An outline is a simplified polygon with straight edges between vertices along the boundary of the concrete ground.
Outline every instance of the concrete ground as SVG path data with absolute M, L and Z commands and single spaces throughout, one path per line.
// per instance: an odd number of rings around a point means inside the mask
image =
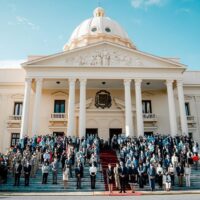
M 147 191 L 137 191 L 134 193 L 130 192 L 132 191 L 127 191 L 127 193 L 119 193 L 118 191 L 114 191 L 111 195 L 108 191 L 104 192 L 61 192 L 37 193 L 39 192 L 35 193 L 28 192 L 24 193 L 18 192 L 0 192 L 0 199 L 21 199 L 19 200 L 28 199 L 35 199 L 33 200 L 41 199 L 48 200 L 52 199 L 56 200 L 61 199 L 66 199 L 78 198 L 78 200 L 83 199 L 88 199 L 86 200 L 93 199 L 99 199 L 104 200 L 102 199 L 119 198 L 128 198 L 132 197 L 136 198 L 141 197 L 139 198 L 151 200 L 151 198 L 156 199 L 161 196 L 162 196 L 162 200 L 168 200 L 167 197 L 184 200 L 187 199 L 192 196 L 192 200 L 194 200 L 194 198 L 199 197 L 196 199 L 200 200 L 200 190 L 189 190 L 187 191 L 172 191 L 168 192 L 164 191 L 153 191 L 155 192 Z
M 119 200 L 123 199 L 127 200 L 135 198 L 133 199 L 136 200 L 161 200 L 159 199 L 165 200 L 169 200 L 170 197 L 170 200 L 199 200 L 200 198 L 200 194 L 188 194 L 182 195 L 178 194 L 180 195 L 157 195 L 133 196 L 125 196 L 127 197 L 116 196 L 110 197 L 112 196 L 81 196 L 83 195 L 77 196 L 0 196 L 0 200 L 76 200 L 74 199 L 83 200 Z

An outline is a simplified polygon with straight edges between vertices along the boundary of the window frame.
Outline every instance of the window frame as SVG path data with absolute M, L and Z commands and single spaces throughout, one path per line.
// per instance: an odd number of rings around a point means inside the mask
M 151 114 L 152 112 L 152 101 L 150 100 L 142 100 L 142 110 L 143 114 Z M 150 112 L 147 112 L 148 109 L 147 108 L 148 102 L 150 106 L 149 110 L 150 108 Z M 143 109 L 145 105 L 145 110 L 143 110 Z M 144 113 L 144 111 L 145 111 L 145 112 Z
M 190 107 L 190 103 L 189 102 L 185 102 L 185 108 L 186 116 L 191 116 Z
M 10 146 L 11 147 L 13 147 L 18 144 L 20 137 L 20 133 L 11 133 Z M 13 139 L 14 141 L 14 146 L 13 143 Z M 15 138 L 14 136 L 15 134 Z M 17 135 L 18 135 L 18 136 L 17 137 Z
M 16 116 L 22 116 L 23 108 L 23 102 L 21 101 L 15 101 L 14 104 L 13 115 Z M 17 112 L 18 113 L 15 113 L 16 109 L 16 107 L 17 105 L 21 105 L 21 114 L 20 111 L 20 106 L 18 107 Z
M 54 113 L 65 113 L 66 111 L 66 106 L 65 103 L 66 105 L 66 100 L 64 99 L 55 99 L 54 102 Z M 59 107 L 58 110 L 60 111 L 56 112 L 56 105 L 60 106 Z M 62 112 L 61 104 L 62 105 L 64 105 L 64 112 Z M 56 104 L 56 102 L 60 102 L 60 104 Z M 61 103 L 62 101 L 63 103 L 64 104 Z

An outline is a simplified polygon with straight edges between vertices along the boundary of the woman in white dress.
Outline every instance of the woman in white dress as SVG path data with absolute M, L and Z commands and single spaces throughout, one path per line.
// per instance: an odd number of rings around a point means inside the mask
M 70 166 L 66 165 L 65 166 L 63 169 L 63 179 L 64 189 L 68 188 L 67 187 L 67 183 L 69 179 L 69 167 Z
M 166 171 L 163 175 L 163 184 L 165 188 L 163 188 L 167 191 L 170 191 L 171 189 L 171 178 L 168 172 Z

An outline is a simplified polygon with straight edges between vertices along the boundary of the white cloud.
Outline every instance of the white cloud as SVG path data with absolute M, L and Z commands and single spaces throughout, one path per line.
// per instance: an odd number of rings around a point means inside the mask
M 0 60 L 0 69 L 5 68 L 21 68 L 21 63 L 26 62 L 26 60 L 24 59 L 20 59 L 18 60 Z
M 131 0 L 131 5 L 135 8 L 146 8 L 152 6 L 159 6 L 163 4 L 165 0 Z
M 16 21 L 17 19 L 18 24 L 23 24 L 28 26 L 32 28 L 30 29 L 36 30 L 40 29 L 38 28 L 40 27 L 35 24 L 31 22 L 26 18 L 21 16 L 16 16 Z

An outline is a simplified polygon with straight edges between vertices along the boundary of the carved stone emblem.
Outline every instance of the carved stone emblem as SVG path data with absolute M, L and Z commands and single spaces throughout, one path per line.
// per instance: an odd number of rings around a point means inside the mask
M 109 92 L 105 90 L 101 90 L 97 92 L 95 98 L 95 106 L 98 108 L 102 108 L 102 109 L 106 108 L 110 108 L 112 104 L 112 101 L 111 96 Z

